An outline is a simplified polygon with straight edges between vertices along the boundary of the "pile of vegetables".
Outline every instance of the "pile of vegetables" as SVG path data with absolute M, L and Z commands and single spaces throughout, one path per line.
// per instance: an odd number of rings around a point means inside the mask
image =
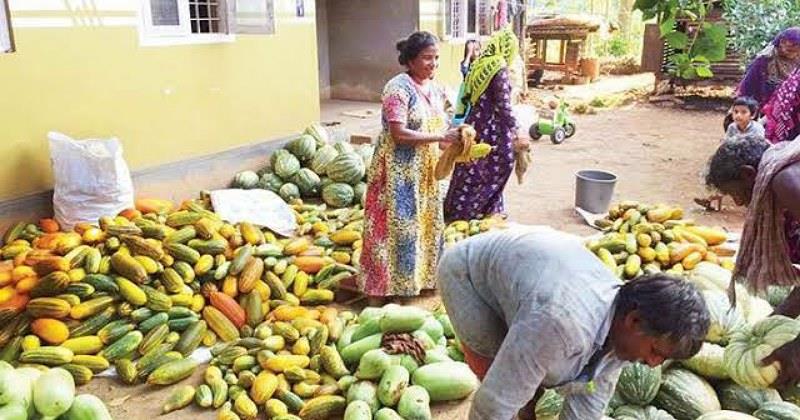
M 342 141 L 330 144 L 329 135 L 323 126 L 312 124 L 304 133 L 270 156 L 268 165 L 257 171 L 244 171 L 236 174 L 231 184 L 234 188 L 250 189 L 257 188 L 270 190 L 278 194 L 288 203 L 293 203 L 301 197 L 314 200 L 321 200 L 329 206 L 339 208 L 361 203 L 363 207 L 366 190 L 365 175 L 371 161 L 374 148 L 370 145 L 363 145 L 356 148 L 349 143 Z
M 276 390 L 265 400 L 280 401 L 289 411 L 297 413 L 301 404 L 313 413 L 330 408 L 325 399 L 310 403 L 317 397 L 347 397 L 345 386 L 334 391 L 321 360 L 345 350 L 341 336 L 374 318 L 367 328 L 374 328 L 379 317 L 356 316 L 330 308 L 339 283 L 357 274 L 361 250 L 364 210 L 351 199 L 332 200 L 322 187 L 323 204 L 306 203 L 292 194 L 280 194 L 289 202 L 299 226 L 296 237 L 281 239 L 269 230 L 247 223 L 229 224 L 214 213 L 206 193 L 175 208 L 172 202 L 156 199 L 137 199 L 135 208 L 99 220 L 97 224 L 80 223 L 71 231 L 62 231 L 54 219 L 41 219 L 38 224 L 19 222 L 6 231 L 0 244 L 0 359 L 19 368 L 66 372 L 74 385 L 88 384 L 94 375 L 113 366 L 122 382 L 167 386 L 189 378 L 199 365 L 190 355 L 200 346 L 213 347 L 215 366 L 229 383 L 236 376 L 236 384 L 230 383 L 224 398 L 218 396 L 220 384 L 206 383 L 208 389 L 180 385 L 163 409 L 170 412 L 194 400 L 206 407 L 210 389 L 213 407 L 220 408 L 229 401 L 231 410 L 247 418 L 249 404 L 237 394 L 235 385 L 249 393 L 261 372 L 271 372 L 278 381 L 274 388 L 290 392 L 280 399 Z M 260 178 L 291 170 L 291 156 L 307 165 L 325 167 L 329 177 L 359 189 L 364 175 L 358 164 L 342 158 L 339 166 L 323 166 L 324 158 L 316 152 L 333 149 L 338 157 L 355 154 L 348 144 L 324 145 L 324 129 L 311 127 L 306 134 L 272 156 L 270 168 Z M 430 351 L 422 362 L 462 360 L 456 345 L 435 327 L 432 340 L 414 327 L 414 337 Z M 500 219 L 453 222 L 447 229 L 447 244 L 503 225 Z M 424 405 L 419 398 L 441 399 L 437 391 L 426 388 L 436 371 L 421 378 L 422 391 L 410 385 L 408 402 L 394 407 Z M 425 329 L 448 324 L 445 314 L 424 314 Z M 356 373 L 362 353 L 356 359 L 346 358 L 346 371 Z M 237 175 L 236 185 L 249 188 L 245 175 Z M 394 313 L 399 307 L 389 307 L 364 311 Z M 374 335 L 368 343 L 376 351 L 382 344 Z M 317 158 L 309 159 L 312 137 Z M 297 365 L 309 375 L 308 379 L 295 369 L 286 370 Z M 460 369 L 466 378 L 465 364 L 446 369 Z M 297 169 L 294 185 L 303 184 Z M 383 357 L 374 351 L 367 360 Z M 392 354 L 392 362 L 402 358 Z
M 724 248 L 725 232 L 720 229 L 697 226 L 683 218 L 682 209 L 662 205 L 650 206 L 631 201 L 613 205 L 608 216 L 598 223 L 608 232 L 600 239 L 588 242 L 587 246 L 623 279 L 633 279 L 645 273 L 662 271 L 682 277 L 696 286 L 705 299 L 711 318 L 710 328 L 700 352 L 691 359 L 678 362 L 669 362 L 658 368 L 635 364 L 625 368 L 620 376 L 614 397 L 606 414 L 616 420 L 695 420 L 767 420 L 800 419 L 800 388 L 782 393 L 769 387 L 777 377 L 780 367 L 777 363 L 761 367 L 761 360 L 783 344 L 800 335 L 800 321 L 772 314 L 774 306 L 783 301 L 789 292 L 787 288 L 771 288 L 765 296 L 751 295 L 743 286 L 735 285 L 737 306 L 732 307 L 727 295 L 732 275 L 732 250 Z M 549 395 L 542 406 L 544 418 L 559 413 L 560 395 Z
M 464 399 L 478 387 L 478 380 L 463 361 L 447 315 L 443 313 L 433 314 L 418 307 L 390 305 L 366 308 L 357 316 L 351 311 L 338 311 L 331 307 L 305 308 L 282 305 L 274 309 L 264 321 L 248 316 L 253 335 L 232 342 L 215 345 L 211 350 L 214 357 L 204 376 L 204 382 L 196 388 L 189 386 L 178 388 L 163 407 L 165 412 L 190 405 L 193 399 L 198 407 L 219 409 L 218 419 L 252 419 L 265 411 L 267 419 L 324 419 L 343 415 L 345 420 L 375 419 L 431 419 L 430 402 Z
M 15 368 L 6 362 L 0 361 L 0 418 L 4 420 L 21 420 L 41 418 L 46 419 L 77 420 L 111 420 L 112 418 L 103 402 L 93 395 L 87 394 L 75 395 L 75 384 L 70 373 L 61 368 L 47 369 L 38 369 L 31 367 L 23 367 Z
M 295 206 L 296 216 L 308 230 L 305 235 L 285 240 L 248 223 L 227 224 L 211 211 L 207 199 L 184 202 L 180 209 L 172 212 L 167 205 L 157 206 L 162 212 L 151 211 L 152 202 L 140 203 L 140 210 L 129 210 L 114 218 L 102 218 L 97 227 L 82 223 L 72 232 L 55 231 L 34 236 L 24 236 L 31 231 L 23 222 L 6 232 L 0 265 L 0 360 L 48 366 L 60 366 L 74 375 L 75 382 L 82 385 L 114 363 L 126 382 L 174 383 L 191 374 L 197 364 L 186 357 L 199 345 L 238 339 L 244 326 L 246 297 L 256 294 L 259 305 L 318 305 L 332 302 L 338 282 L 358 272 L 349 264 L 360 249 L 362 211 L 350 209 L 328 210 L 301 205 Z
M 678 275 L 694 268 L 702 261 L 718 264 L 729 269 L 733 269 L 733 261 L 729 258 L 735 253 L 730 249 L 723 246 L 728 237 L 723 229 L 695 225 L 693 221 L 683 219 L 683 210 L 679 207 L 674 207 L 661 204 L 654 206 L 633 201 L 625 201 L 612 206 L 607 216 L 595 223 L 606 232 L 601 238 L 589 241 L 586 246 L 593 252 L 612 270 L 622 279 L 631 279 L 645 273 L 665 272 Z

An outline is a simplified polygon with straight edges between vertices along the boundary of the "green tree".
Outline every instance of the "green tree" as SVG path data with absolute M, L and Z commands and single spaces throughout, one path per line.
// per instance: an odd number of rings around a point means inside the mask
M 741 54 L 741 58 L 744 63 L 748 63 L 760 51 L 783 29 L 800 24 L 800 0 L 726 0 L 724 4 L 724 17 L 728 21 L 734 48 Z
M 715 0 L 636 0 L 634 7 L 642 12 L 644 20 L 657 19 L 660 29 L 661 37 L 677 52 L 670 56 L 671 75 L 676 78 L 688 79 L 709 78 L 713 76 L 710 66 L 712 62 L 723 61 L 726 55 L 727 35 L 727 27 L 720 25 L 706 22 L 706 18 L 716 2 Z M 690 32 L 679 30 L 677 23 L 680 20 L 691 22 L 698 29 Z

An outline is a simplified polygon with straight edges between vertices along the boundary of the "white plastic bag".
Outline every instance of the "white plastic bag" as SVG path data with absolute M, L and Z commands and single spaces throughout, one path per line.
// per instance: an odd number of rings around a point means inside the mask
M 276 233 L 283 236 L 293 236 L 297 228 L 296 218 L 291 208 L 280 196 L 269 190 L 257 189 L 246 190 L 240 189 L 224 189 L 210 191 L 211 200 L 214 210 L 222 219 L 234 224 L 245 221 L 260 226 L 264 226 Z
M 50 132 L 48 135 L 53 173 L 55 181 L 53 203 L 55 218 L 64 229 L 69 230 L 79 222 L 97 223 L 100 216 L 114 216 L 124 209 L 133 207 L 134 193 L 130 172 L 124 159 L 121 145 L 117 138 L 103 139 L 90 139 L 77 141 L 62 133 Z

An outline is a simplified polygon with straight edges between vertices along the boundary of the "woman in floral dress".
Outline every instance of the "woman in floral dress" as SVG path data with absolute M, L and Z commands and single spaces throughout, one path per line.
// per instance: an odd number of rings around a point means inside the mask
M 503 190 L 514 168 L 514 147 L 524 148 L 528 146 L 527 134 L 518 131 L 517 123 L 512 111 L 512 87 L 509 68 L 518 53 L 518 39 L 510 29 L 503 29 L 493 36 L 484 50 L 480 58 L 471 65 L 465 81 L 464 96 L 459 102 L 470 107 L 465 123 L 471 125 L 476 129 L 479 141 L 494 146 L 493 151 L 485 158 L 474 162 L 457 164 L 452 177 L 445 201 L 444 212 L 446 221 L 476 219 L 504 213 Z M 461 115 L 463 110 L 459 110 L 456 114 Z
M 383 129 L 369 170 L 365 209 L 364 243 L 360 262 L 362 274 L 359 279 L 359 289 L 373 301 L 390 296 L 416 296 L 423 289 L 434 288 L 435 272 L 442 244 L 443 223 L 442 204 L 434 171 L 440 145 L 445 145 L 459 139 L 458 129 L 448 129 L 447 99 L 444 90 L 432 80 L 438 64 L 439 53 L 436 36 L 426 32 L 416 32 L 405 40 L 398 42 L 399 62 L 408 70 L 391 79 L 384 88 L 382 114 Z

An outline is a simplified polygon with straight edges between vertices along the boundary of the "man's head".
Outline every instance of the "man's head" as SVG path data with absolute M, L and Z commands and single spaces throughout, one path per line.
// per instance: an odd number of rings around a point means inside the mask
M 758 103 L 751 97 L 743 96 L 745 97 L 738 97 L 734 100 L 732 113 L 734 120 L 740 129 L 746 128 L 753 118 L 758 109 Z
M 684 280 L 663 274 L 655 274 L 640 277 L 623 285 L 619 293 L 610 339 L 617 356 L 624 360 L 641 362 L 653 366 L 661 365 L 665 359 L 683 359 L 690 358 L 699 351 L 709 328 L 709 313 L 702 296 L 694 286 Z
M 719 147 L 710 160 L 706 180 L 707 185 L 716 188 L 721 192 L 732 197 L 736 204 L 742 206 L 749 205 L 759 165 L 764 153 L 770 146 L 762 136 L 754 135 L 747 135 L 732 141 L 724 141 Z

